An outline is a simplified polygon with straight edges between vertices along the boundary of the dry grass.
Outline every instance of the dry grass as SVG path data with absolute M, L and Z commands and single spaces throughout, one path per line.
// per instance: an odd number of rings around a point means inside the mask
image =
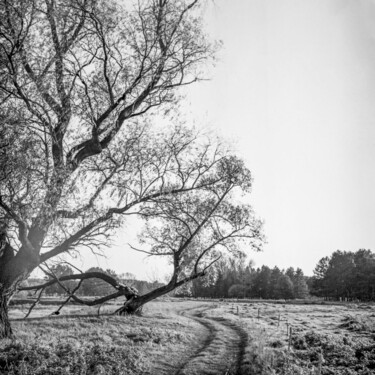
M 28 320 L 18 320 L 28 310 L 18 307 L 12 310 L 13 325 L 17 339 L 13 341 L 5 341 L 0 344 L 0 374 L 136 374 L 172 374 L 184 364 L 191 362 L 195 369 L 199 368 L 203 371 L 208 368 L 215 369 L 215 354 L 228 352 L 228 345 L 233 345 L 235 336 L 241 338 L 242 351 L 241 364 L 242 374 L 266 375 L 270 374 L 295 375 L 327 374 L 348 375 L 356 374 L 367 375 L 375 373 L 375 307 L 362 305 L 299 305 L 267 303 L 248 303 L 222 302 L 210 303 L 190 301 L 175 302 L 171 301 L 152 302 L 146 306 L 142 316 L 119 317 L 107 314 L 117 308 L 112 305 L 102 307 L 101 312 L 108 315 L 97 316 L 97 309 L 90 309 L 77 306 L 68 306 L 60 316 L 50 316 L 57 306 L 38 306 Z M 203 348 L 209 334 L 214 335 L 209 346 L 197 356 L 197 348 Z M 196 312 L 195 320 L 179 313 L 190 310 Z M 199 320 L 201 316 L 205 322 L 209 321 L 212 327 L 205 327 Z M 287 335 L 292 327 L 292 336 Z
M 246 358 L 249 374 L 283 374 L 287 375 L 336 374 L 348 375 L 355 374 L 369 375 L 375 373 L 375 307 L 368 305 L 301 305 L 262 303 L 223 303 L 216 309 L 209 312 L 213 316 L 222 316 L 235 322 L 249 332 L 249 338 L 246 349 Z M 293 334 L 290 337 L 290 328 Z
M 197 324 L 188 319 L 175 314 L 176 309 L 184 307 L 169 303 L 155 302 L 148 305 L 145 309 L 143 316 L 130 316 L 122 317 L 110 315 L 97 316 L 96 309 L 83 309 L 77 306 L 70 306 L 63 312 L 67 315 L 49 316 L 57 307 L 41 305 L 35 310 L 31 318 L 25 320 L 13 320 L 13 325 L 17 340 L 7 340 L 0 343 L 0 374 L 7 374 L 120 374 L 159 374 L 168 373 L 169 369 L 178 366 L 178 362 L 190 356 L 193 345 L 196 341 L 195 334 Z M 18 319 L 21 315 L 20 308 L 15 308 L 11 314 L 14 319 Z M 166 358 L 175 358 L 176 364 L 171 360 L 165 361 Z

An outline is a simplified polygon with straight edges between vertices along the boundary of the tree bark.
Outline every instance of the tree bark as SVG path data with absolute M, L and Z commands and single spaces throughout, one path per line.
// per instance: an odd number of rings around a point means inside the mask
M 13 335 L 12 330 L 9 319 L 8 313 L 8 309 L 9 297 L 7 292 L 1 289 L 0 290 L 0 339 L 7 338 L 9 338 Z
M 175 289 L 175 287 L 169 284 L 162 287 L 156 289 L 144 295 L 135 295 L 130 298 L 125 302 L 123 307 L 118 311 L 119 315 L 135 314 L 140 312 L 145 304 L 161 296 L 166 294 Z
M 26 248 L 21 248 L 16 255 L 12 247 L 8 243 L 0 242 L 1 247 L 0 260 L 0 339 L 4 338 L 8 338 L 12 336 L 12 331 L 8 315 L 8 309 L 9 301 L 16 291 L 19 284 L 29 276 L 32 271 L 39 263 L 39 256 L 34 254 Z

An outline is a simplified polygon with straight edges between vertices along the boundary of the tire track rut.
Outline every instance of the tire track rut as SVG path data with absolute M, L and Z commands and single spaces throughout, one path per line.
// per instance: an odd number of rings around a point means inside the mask
M 241 368 L 244 361 L 244 353 L 248 338 L 247 334 L 243 329 L 232 322 L 223 318 L 208 317 L 203 314 L 214 307 L 211 306 L 203 308 L 195 308 L 178 313 L 197 322 L 208 331 L 207 337 L 203 344 L 177 371 L 174 375 L 191 375 L 195 374 L 208 375 L 238 375 L 242 374 Z

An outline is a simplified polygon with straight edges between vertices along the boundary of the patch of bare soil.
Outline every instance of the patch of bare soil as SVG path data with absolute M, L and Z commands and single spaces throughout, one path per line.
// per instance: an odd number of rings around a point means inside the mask
M 206 335 L 204 342 L 199 348 L 180 368 L 175 375 L 209 374 L 213 375 L 226 374 L 242 374 L 242 363 L 244 359 L 244 350 L 247 340 L 247 334 L 243 329 L 232 322 L 223 318 L 208 317 L 205 313 L 212 308 L 212 306 L 199 309 L 195 308 L 181 313 L 181 315 L 185 316 L 198 323 L 202 326 L 201 335 Z

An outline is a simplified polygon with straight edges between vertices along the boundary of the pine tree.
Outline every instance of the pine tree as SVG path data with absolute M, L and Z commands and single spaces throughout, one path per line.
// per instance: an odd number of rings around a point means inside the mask
M 294 291 L 294 297 L 299 299 L 303 299 L 308 297 L 309 293 L 308 287 L 303 272 L 300 268 L 297 268 L 293 281 Z

